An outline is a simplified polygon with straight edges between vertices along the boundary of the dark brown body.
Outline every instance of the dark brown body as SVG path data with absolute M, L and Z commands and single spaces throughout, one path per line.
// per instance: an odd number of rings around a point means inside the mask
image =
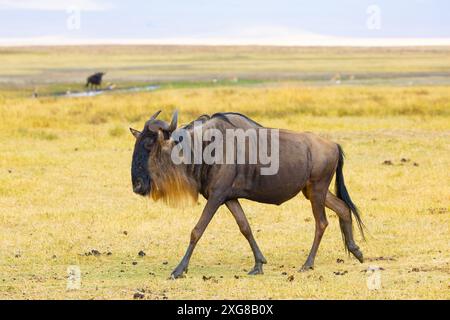
M 87 78 L 86 85 L 84 86 L 89 87 L 96 89 L 100 87 L 102 83 L 103 77 L 105 73 L 101 72 L 100 72 L 92 75 Z
M 210 175 L 206 181 L 206 185 L 202 185 L 202 194 L 206 197 L 216 188 L 221 188 L 226 185 L 226 194 L 228 199 L 236 199 L 243 198 L 263 203 L 279 205 L 294 197 L 305 188 L 308 181 L 315 181 L 326 175 L 334 175 L 339 157 L 337 145 L 309 133 L 296 133 L 284 130 L 279 130 L 280 160 L 279 172 L 275 175 L 262 175 L 258 174 L 263 165 L 255 164 L 217 166 L 210 171 Z M 315 151 L 320 148 L 320 152 Z
M 180 277 L 187 269 L 189 261 L 196 244 L 219 207 L 223 204 L 227 206 L 235 218 L 243 234 L 248 240 L 255 257 L 255 266 L 249 274 L 259 274 L 263 272 L 262 267 L 266 262 L 254 238 L 244 213 L 239 203 L 239 199 L 243 198 L 262 203 L 279 205 L 291 199 L 301 192 L 310 200 L 316 224 L 316 231 L 311 251 L 301 271 L 312 269 L 321 238 L 328 224 L 325 213 L 325 205 L 338 214 L 341 228 L 347 249 L 362 262 L 362 254 L 353 239 L 352 222 L 352 211 L 361 227 L 360 215 L 349 196 L 344 183 L 342 171 L 343 161 L 343 152 L 339 145 L 310 133 L 300 133 L 279 129 L 279 171 L 274 175 L 261 175 L 260 170 L 265 165 L 259 164 L 218 164 L 208 165 L 204 164 L 190 165 L 180 168 L 192 181 L 198 191 L 208 200 L 201 217 L 191 234 L 191 240 L 185 256 L 171 275 L 175 278 Z M 204 119 L 202 126 L 205 130 L 209 128 L 217 129 L 223 132 L 228 129 L 254 129 L 258 132 L 264 128 L 255 122 L 240 114 L 224 113 Z M 151 150 L 148 162 L 157 161 L 152 155 L 161 154 L 161 150 L 171 150 L 171 140 L 162 138 L 160 142 L 164 147 Z M 328 190 L 332 179 L 336 173 L 336 196 Z M 145 135 L 145 127 L 138 140 Z

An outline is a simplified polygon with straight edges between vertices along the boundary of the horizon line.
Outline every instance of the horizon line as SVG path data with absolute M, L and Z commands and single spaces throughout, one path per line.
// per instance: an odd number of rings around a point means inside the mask
M 80 46 L 113 45 L 123 46 L 132 45 L 147 45 L 202 46 L 273 46 L 296 47 L 427 47 L 450 46 L 450 38 L 347 38 L 329 37 L 298 39 L 251 39 L 217 38 L 202 39 L 190 38 L 177 38 L 155 39 L 148 38 L 134 39 L 106 38 L 86 38 L 70 39 L 63 37 L 37 37 L 33 38 L 18 38 L 10 39 L 0 38 L 0 47 L 67 46 Z

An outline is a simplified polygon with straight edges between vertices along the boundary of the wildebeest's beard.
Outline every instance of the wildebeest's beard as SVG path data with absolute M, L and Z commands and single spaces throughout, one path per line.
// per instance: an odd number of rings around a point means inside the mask
M 165 140 L 164 142 L 156 144 L 150 155 L 148 167 L 150 172 L 152 172 L 151 189 L 151 196 L 153 200 L 157 201 L 161 200 L 172 207 L 181 207 L 187 204 L 196 203 L 198 196 L 198 186 L 194 178 L 188 173 L 186 165 L 182 164 L 177 165 L 173 163 L 171 156 L 171 152 L 175 142 Z
M 149 155 L 150 151 L 145 148 L 146 139 L 138 139 L 136 142 L 133 154 L 131 172 L 132 183 L 133 187 L 133 191 L 137 194 L 144 196 L 150 195 L 151 190 L 151 178 L 150 173 L 148 167 Z

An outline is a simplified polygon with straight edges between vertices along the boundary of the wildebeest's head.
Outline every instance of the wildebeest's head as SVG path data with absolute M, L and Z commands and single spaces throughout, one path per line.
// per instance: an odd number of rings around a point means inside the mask
M 132 162 L 131 174 L 133 190 L 135 193 L 144 196 L 149 195 L 152 187 L 152 176 L 149 167 L 149 160 L 152 152 L 162 140 L 169 139 L 171 134 L 177 128 L 178 112 L 174 113 L 171 123 L 169 124 L 163 121 L 156 119 L 161 111 L 157 111 L 146 123 L 142 132 L 130 128 L 131 132 L 136 139 L 133 155 Z

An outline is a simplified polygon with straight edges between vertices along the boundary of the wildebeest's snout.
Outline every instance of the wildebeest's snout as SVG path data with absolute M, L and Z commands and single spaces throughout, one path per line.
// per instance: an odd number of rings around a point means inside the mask
M 133 189 L 134 193 L 144 196 L 150 193 L 150 186 L 149 182 L 144 181 L 144 179 L 140 177 L 137 177 L 133 182 Z
M 151 181 L 150 174 L 148 170 L 149 152 L 144 148 L 145 141 L 138 140 L 135 146 L 135 149 L 133 155 L 131 170 L 132 185 L 134 193 L 144 196 L 148 195 L 150 193 L 151 185 Z
M 144 182 L 142 178 L 137 178 L 135 183 L 133 187 L 133 190 L 134 192 L 139 194 L 142 193 L 144 185 Z
M 136 178 L 136 179 L 133 184 L 133 189 L 134 193 L 141 194 L 139 195 L 144 195 L 147 193 L 145 184 L 144 179 L 140 178 Z

